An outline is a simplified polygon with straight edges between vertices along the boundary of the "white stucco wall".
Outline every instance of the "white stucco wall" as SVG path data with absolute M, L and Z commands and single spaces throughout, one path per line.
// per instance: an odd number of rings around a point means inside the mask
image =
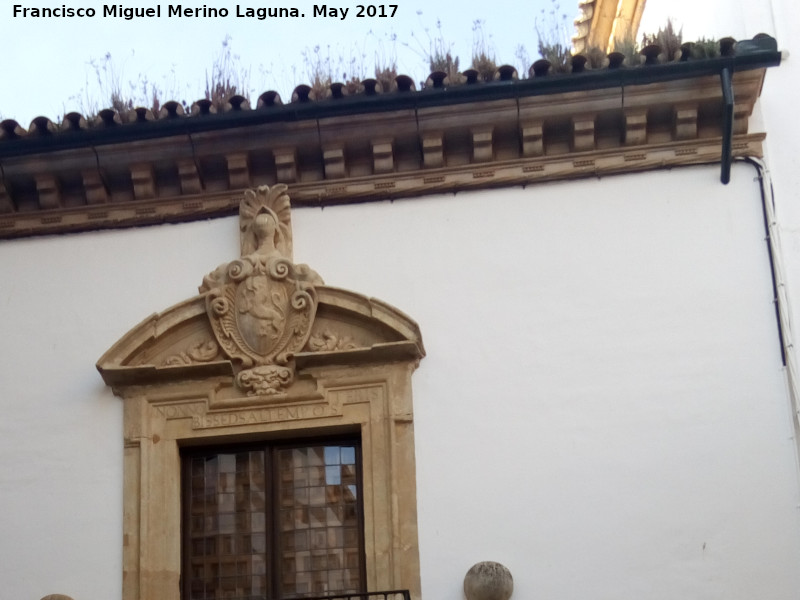
M 800 365 L 800 354 L 798 341 L 800 322 L 800 192 L 800 162 L 796 150 L 800 136 L 800 123 L 793 117 L 797 109 L 797 100 L 800 90 L 800 20 L 797 16 L 797 3 L 789 0 L 763 0 L 756 2 L 740 0 L 647 0 L 639 32 L 655 32 L 671 17 L 683 31 L 683 40 L 690 41 L 704 37 L 708 39 L 731 36 L 737 39 L 749 39 L 760 33 L 766 33 L 776 38 L 783 57 L 781 65 L 768 70 L 761 96 L 751 121 L 751 131 L 766 131 L 765 157 L 775 193 L 776 228 L 781 242 L 784 272 L 794 333 L 793 360 Z
M 604 599 L 795 599 L 800 585 L 800 495 L 791 415 L 780 357 L 758 189 L 751 166 L 735 165 L 731 186 L 720 186 L 716 166 L 548 185 L 293 212 L 295 259 L 312 265 L 329 284 L 380 297 L 419 321 L 428 353 L 414 377 L 419 523 L 424 599 L 461 600 L 463 575 L 474 562 L 493 559 L 508 565 L 516 580 L 515 598 Z M 204 274 L 238 254 L 237 220 L 231 218 L 207 222 L 0 243 L 3 359 L 0 363 L 0 567 L 1 597 L 36 600 L 47 593 L 64 592 L 79 600 L 106 600 L 121 596 L 121 407 L 92 367 L 102 352 L 144 317 L 192 295 Z

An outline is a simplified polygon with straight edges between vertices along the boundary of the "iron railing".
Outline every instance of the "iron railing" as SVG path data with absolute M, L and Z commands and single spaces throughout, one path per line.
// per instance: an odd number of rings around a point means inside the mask
M 345 593 L 333 595 L 319 596 L 302 596 L 296 600 L 411 600 L 410 595 L 410 590 L 405 590 L 399 590 L 381 591 L 357 593 Z

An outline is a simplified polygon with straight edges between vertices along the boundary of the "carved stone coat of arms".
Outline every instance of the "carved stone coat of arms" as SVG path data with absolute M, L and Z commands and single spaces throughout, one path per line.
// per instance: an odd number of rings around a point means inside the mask
M 315 286 L 323 283 L 320 277 L 307 266 L 293 263 L 290 201 L 283 184 L 271 188 L 264 186 L 246 192 L 240 207 L 241 257 L 219 267 L 204 278 L 200 291 L 206 293 L 206 308 L 214 334 L 220 347 L 231 359 L 239 362 L 243 368 L 237 375 L 237 384 L 251 395 L 267 395 L 280 393 L 293 379 L 290 357 L 303 348 L 311 332 L 317 305 Z

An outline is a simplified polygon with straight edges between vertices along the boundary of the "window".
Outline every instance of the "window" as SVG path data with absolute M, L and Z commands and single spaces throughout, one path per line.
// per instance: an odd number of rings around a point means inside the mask
M 184 511 L 183 524 L 183 597 L 187 600 L 293 598 L 365 591 L 365 583 L 360 456 L 360 447 L 356 440 L 347 439 L 298 444 L 264 444 L 186 451 L 182 457 Z
M 247 191 L 241 204 L 242 256 L 204 277 L 201 293 L 133 327 L 96 364 L 104 380 L 123 399 L 124 473 L 122 600 L 183 600 L 230 598 L 297 598 L 310 595 L 362 592 L 385 595 L 398 589 L 405 598 L 420 599 L 411 375 L 425 353 L 417 323 L 386 303 L 322 284 L 308 267 L 291 263 L 291 224 L 285 187 Z M 269 283 L 275 294 L 257 299 L 250 293 Z M 279 344 L 270 345 L 276 326 L 283 328 Z M 253 445 L 259 439 L 277 440 L 271 444 Z M 287 439 L 306 440 L 302 445 L 286 443 Z

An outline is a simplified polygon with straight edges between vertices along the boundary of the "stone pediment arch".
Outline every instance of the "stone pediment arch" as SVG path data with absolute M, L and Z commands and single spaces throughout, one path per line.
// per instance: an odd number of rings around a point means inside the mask
M 325 284 L 310 267 L 293 262 L 290 204 L 284 184 L 247 191 L 240 208 L 241 256 L 218 267 L 203 278 L 199 294 L 148 318 L 131 329 L 98 360 L 97 367 L 104 380 L 124 402 L 123 600 L 180 599 L 181 582 L 194 546 L 182 538 L 187 510 L 182 502 L 183 459 L 198 448 L 244 448 L 251 444 L 352 436 L 360 448 L 361 541 L 364 591 L 408 590 L 413 600 L 420 597 L 411 376 L 425 352 L 417 324 L 406 315 L 384 302 Z
M 341 289 L 325 286 L 318 274 L 307 266 L 293 263 L 290 202 L 284 184 L 247 191 L 240 209 L 241 257 L 224 264 L 205 276 L 198 295 L 146 319 L 131 330 L 99 359 L 97 366 L 106 383 L 112 386 L 205 377 L 217 375 L 234 377 L 237 386 L 249 395 L 287 393 L 297 368 L 309 365 L 367 363 L 382 360 L 415 360 L 425 355 L 418 326 L 402 312 L 383 302 Z
M 211 376 L 227 376 L 233 379 L 237 370 L 236 361 L 227 356 L 216 341 L 206 309 L 206 293 L 191 298 L 147 318 L 130 330 L 99 359 L 97 367 L 106 383 L 111 386 L 120 386 L 203 378 Z M 425 355 L 418 325 L 404 313 L 382 301 L 339 288 L 321 285 L 316 287 L 318 305 L 308 341 L 292 358 L 298 369 L 318 365 L 350 364 L 419 359 Z

